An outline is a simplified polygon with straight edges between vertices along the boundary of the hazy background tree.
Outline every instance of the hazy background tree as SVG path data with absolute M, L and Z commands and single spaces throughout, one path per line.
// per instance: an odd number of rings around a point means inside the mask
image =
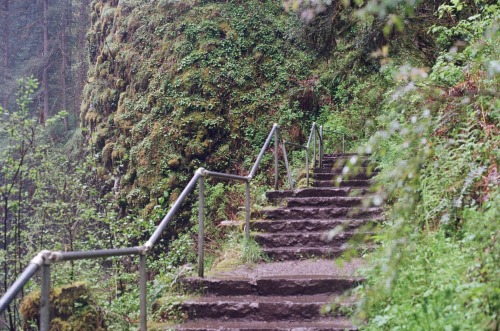
M 40 81 L 41 86 L 34 99 L 34 113 L 42 123 L 51 116 L 62 110 L 68 111 L 68 116 L 65 120 L 65 129 L 68 130 L 77 126 L 80 96 L 86 75 L 87 62 L 85 34 L 89 23 L 89 7 L 88 0 L 68 0 L 53 2 L 46 0 L 38 0 L 34 1 L 24 0 L 15 1 L 9 0 L 3 0 L 1 5 L 0 26 L 2 61 L 0 99 L 0 104 L 7 109 L 14 109 L 15 103 L 15 92 L 17 88 L 17 82 L 20 78 L 33 76 Z

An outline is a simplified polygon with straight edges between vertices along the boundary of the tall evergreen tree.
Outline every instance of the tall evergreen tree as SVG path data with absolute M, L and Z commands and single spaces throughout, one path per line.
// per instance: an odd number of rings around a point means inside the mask
M 2 19 L 4 27 L 3 29 L 4 33 L 3 38 L 3 61 L 2 82 L 4 86 L 8 79 L 9 55 L 10 32 L 9 11 L 9 4 L 10 0 L 4 0 L 3 2 L 2 15 Z M 1 104 L 6 106 L 8 95 L 6 90 L 0 91 L 1 97 Z
M 0 48 L 1 52 L 0 89 L 0 103 L 3 107 L 11 109 L 15 108 L 15 93 L 19 78 L 33 76 L 40 81 L 41 87 L 35 98 L 35 111 L 39 117 L 40 121 L 44 121 L 60 111 L 65 109 L 71 116 L 65 122 L 66 129 L 75 127 L 78 119 L 80 96 L 86 77 L 86 41 L 85 36 L 89 22 L 89 0 L 68 0 L 53 2 L 46 0 L 20 0 L 16 1 L 8 0 L 0 0 Z

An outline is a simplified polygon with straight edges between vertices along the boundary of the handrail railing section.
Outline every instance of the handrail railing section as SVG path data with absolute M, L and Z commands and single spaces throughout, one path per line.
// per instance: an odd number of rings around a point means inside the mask
M 49 303 L 51 280 L 51 265 L 58 262 L 121 256 L 139 256 L 140 321 L 140 331 L 147 331 L 146 268 L 146 257 L 169 223 L 174 217 L 185 200 L 198 183 L 199 203 L 198 263 L 198 277 L 204 277 L 204 187 L 205 177 L 213 177 L 223 179 L 240 181 L 245 183 L 245 235 L 248 240 L 250 233 L 250 183 L 254 177 L 265 153 L 274 137 L 274 188 L 278 190 L 278 156 L 279 144 L 281 146 L 290 189 L 293 190 L 293 182 L 287 156 L 286 145 L 302 148 L 306 150 L 306 160 L 307 185 L 309 185 L 309 154 L 312 142 L 314 165 L 318 162 L 321 168 L 323 160 L 323 127 L 313 123 L 306 146 L 284 141 L 278 124 L 274 124 L 248 175 L 244 176 L 215 172 L 200 167 L 195 173 L 146 243 L 142 246 L 84 251 L 73 251 L 67 252 L 43 250 L 36 255 L 3 296 L 0 300 L 0 315 L 8 307 L 25 285 L 40 268 L 41 274 L 40 325 L 40 331 L 49 331 L 50 324 Z

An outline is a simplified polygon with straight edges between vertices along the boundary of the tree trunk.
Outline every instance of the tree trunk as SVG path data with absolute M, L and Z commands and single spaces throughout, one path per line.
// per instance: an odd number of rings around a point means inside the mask
M 48 81 L 49 53 L 48 24 L 47 20 L 48 8 L 48 0 L 42 0 L 42 23 L 43 45 L 43 55 L 42 53 L 43 61 L 42 88 L 43 98 L 43 115 L 42 124 L 49 118 L 49 92 Z
M 9 55 L 9 40 L 10 36 L 9 7 L 9 0 L 4 0 L 4 8 L 3 12 L 4 18 L 4 41 L 3 64 L 3 83 L 5 87 L 7 85 L 8 77 Z M 5 89 L 3 92 L 4 93 L 3 97 L 1 101 L 2 106 L 6 108 L 9 106 L 7 105 L 8 99 L 8 93 Z
M 62 59 L 61 70 L 62 102 L 62 110 L 67 111 L 67 89 L 66 80 L 67 58 L 68 54 L 67 53 L 67 44 L 68 22 L 68 7 L 67 0 L 65 0 L 63 4 L 64 8 L 63 13 L 63 18 L 61 36 L 61 55 Z M 65 116 L 64 119 L 65 130 L 68 131 L 69 129 L 68 120 L 68 116 Z
M 75 110 L 78 116 L 80 111 L 80 107 L 82 100 L 83 88 L 85 84 L 87 77 L 87 52 L 85 40 L 85 36 L 87 32 L 88 24 L 89 20 L 88 9 L 88 0 L 80 0 L 80 6 L 78 12 L 78 46 L 77 50 L 78 54 L 78 66 L 76 87 L 75 104 Z
M 4 275 L 3 280 L 3 289 L 5 293 L 9 287 L 9 277 L 8 279 L 9 272 L 9 268 L 8 261 L 9 257 L 8 244 L 9 237 L 8 236 L 9 227 L 8 226 L 8 219 L 9 201 L 8 194 L 3 194 L 3 212 L 4 210 L 3 219 L 3 236 L 2 249 L 4 252 L 3 271 Z M 9 305 L 6 312 L 7 318 L 7 324 L 10 331 L 15 331 L 15 323 L 11 305 Z

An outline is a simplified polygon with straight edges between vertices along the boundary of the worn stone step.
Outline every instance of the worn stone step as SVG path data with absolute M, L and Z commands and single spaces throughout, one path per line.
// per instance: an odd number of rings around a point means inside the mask
M 202 319 L 218 319 L 221 321 L 236 321 L 240 320 L 265 321 L 305 321 L 322 317 L 322 307 L 334 301 L 336 296 L 319 294 L 317 295 L 283 296 L 205 296 L 195 299 L 184 301 L 179 309 L 187 315 L 189 320 Z M 347 306 L 352 304 L 352 300 L 346 300 L 335 309 L 330 310 L 329 316 L 341 316 L 340 310 L 340 306 Z
M 343 180 L 339 182 L 338 183 L 337 178 L 336 178 L 332 180 L 315 180 L 312 182 L 312 186 L 315 187 L 341 187 L 358 188 L 362 188 L 366 189 L 369 188 L 372 183 L 370 180 L 364 179 L 351 179 Z
M 328 180 L 333 182 L 334 183 L 340 175 L 339 173 L 335 174 L 336 173 L 315 173 L 310 177 L 314 180 Z M 359 179 L 357 180 L 366 179 L 364 180 L 369 179 L 373 177 L 373 176 L 374 175 L 361 172 L 352 175 L 346 175 L 346 177 L 348 176 L 349 179 Z
M 363 153 L 362 154 L 356 153 L 324 153 L 323 158 L 349 158 L 353 156 L 357 156 L 359 158 L 368 158 L 372 155 L 371 154 Z
M 296 197 L 331 197 L 354 196 L 360 196 L 365 194 L 368 192 L 368 188 L 358 187 L 332 187 L 332 184 L 327 187 L 312 187 L 300 189 L 292 190 L 288 190 L 270 191 L 266 192 L 266 198 L 270 201 L 275 202 L 284 200 L 285 198 Z
M 326 258 L 331 259 L 340 257 L 345 251 L 345 249 L 338 247 L 324 247 L 289 247 L 267 248 L 262 248 L 262 251 L 271 259 L 275 261 L 280 261 L 301 260 L 313 258 Z
M 287 219 L 269 220 L 260 220 L 252 221 L 251 227 L 252 231 L 258 231 L 272 233 L 294 232 L 301 231 L 327 231 L 341 225 L 346 231 L 355 229 L 363 226 L 374 227 L 382 221 L 382 216 L 363 219 L 344 219 L 340 218 L 336 219 L 307 219 L 291 220 Z
M 321 168 L 314 168 L 313 170 L 313 174 L 341 174 L 343 170 L 343 167 L 337 167 L 333 168 L 329 167 L 325 167 Z M 374 175 L 377 174 L 377 171 L 372 169 L 371 167 L 361 167 L 357 169 L 357 173 L 362 173 Z
M 347 196 L 351 194 L 351 188 L 342 187 L 338 188 L 334 187 L 329 187 L 319 188 L 313 187 L 315 188 L 307 188 L 292 190 L 286 190 L 270 191 L 266 192 L 266 198 L 269 200 L 279 200 L 290 197 L 324 197 L 343 196 Z
M 347 249 L 354 248 L 350 245 L 346 244 L 341 247 L 332 247 L 328 246 L 314 247 L 288 247 L 266 248 L 262 248 L 262 251 L 267 254 L 268 257 L 274 261 L 281 261 L 302 260 L 314 258 L 321 258 L 332 259 L 340 257 Z M 369 251 L 374 249 L 375 245 L 364 244 L 356 248 L 357 251 Z
M 275 208 L 273 209 L 265 208 L 257 212 L 253 212 L 253 218 L 257 218 L 270 219 L 318 219 L 347 218 L 351 217 L 354 218 L 362 218 L 377 217 L 382 213 L 383 209 L 378 207 L 366 208 L 340 207 L 314 207 L 312 208 L 299 207 L 295 208 Z
M 322 231 L 320 232 L 296 232 L 274 233 L 254 233 L 253 237 L 262 248 L 294 247 L 321 247 L 325 246 L 334 247 L 339 247 L 354 237 L 359 238 L 367 238 L 374 234 L 369 232 L 347 231 L 342 231 L 334 236 L 336 237 L 329 239 L 328 236 L 328 232 Z
M 166 325 L 162 327 L 157 327 L 157 330 L 199 331 L 250 331 L 254 330 L 263 331 L 353 331 L 357 330 L 350 320 L 343 318 L 323 318 L 313 321 L 290 322 L 288 321 L 270 322 L 254 321 L 239 321 L 241 322 L 213 320 L 207 319 L 190 322 L 178 326 Z
M 184 287 L 190 291 L 206 295 L 229 296 L 233 295 L 240 296 L 248 295 L 275 296 L 315 295 L 320 294 L 340 294 L 360 284 L 364 279 L 360 277 L 323 275 L 283 275 L 275 277 L 245 278 L 209 278 L 187 277 L 182 280 Z
M 348 164 L 352 164 L 352 158 L 324 158 L 323 161 L 322 167 L 325 168 L 341 168 L 345 165 Z M 366 158 L 358 158 L 354 164 L 355 165 L 364 167 L 368 167 L 372 162 L 372 161 Z
M 354 157 L 358 159 L 369 159 L 370 157 L 370 155 L 364 154 L 360 155 L 360 154 L 353 153 L 349 153 L 343 154 L 333 153 L 335 154 L 324 154 L 323 156 L 323 160 L 336 159 L 350 159 Z
M 349 207 L 360 206 L 363 201 L 364 197 L 359 196 L 357 197 L 304 197 L 306 198 L 299 197 L 295 197 L 287 198 L 287 207 L 315 207 L 319 206 L 342 207 Z

